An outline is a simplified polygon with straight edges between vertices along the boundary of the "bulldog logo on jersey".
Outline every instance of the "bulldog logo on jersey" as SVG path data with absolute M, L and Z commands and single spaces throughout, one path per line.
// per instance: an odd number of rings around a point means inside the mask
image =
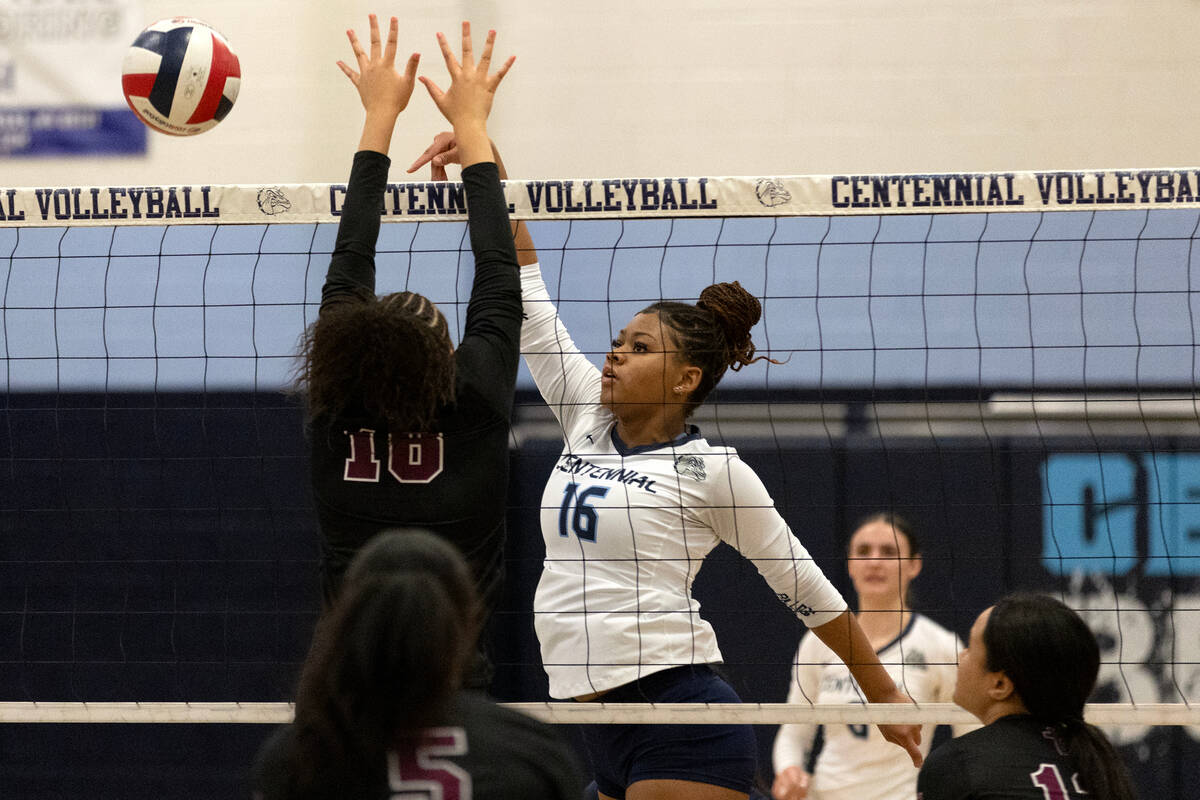
M 681 475 L 693 478 L 698 481 L 704 481 L 707 477 L 703 458 L 695 455 L 680 455 L 675 458 L 674 467 L 676 472 Z

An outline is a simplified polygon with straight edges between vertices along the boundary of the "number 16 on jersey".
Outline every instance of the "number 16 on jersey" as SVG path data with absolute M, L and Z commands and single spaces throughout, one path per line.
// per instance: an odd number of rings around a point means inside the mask
M 578 484 L 572 482 L 566 486 L 559 514 L 559 533 L 561 537 L 567 537 L 573 532 L 581 541 L 596 542 L 598 519 L 597 511 L 591 504 L 593 500 L 605 497 L 609 491 L 609 487 L 601 486 L 591 486 L 581 491 Z

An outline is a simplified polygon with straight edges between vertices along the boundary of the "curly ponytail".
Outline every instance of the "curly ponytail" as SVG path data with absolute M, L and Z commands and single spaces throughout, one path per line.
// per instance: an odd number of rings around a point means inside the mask
M 728 368 L 738 371 L 744 366 L 763 360 L 780 363 L 765 356 L 756 356 L 756 348 L 751 337 L 751 330 L 761 317 L 761 303 L 735 280 L 711 285 L 702 291 L 696 305 L 670 301 L 654 303 L 640 313 L 655 313 L 672 333 L 680 360 L 701 368 L 702 374 L 699 385 L 689 396 L 685 405 L 685 416 L 689 416 L 704 400 L 721 379 Z
M 742 287 L 738 281 L 710 285 L 701 292 L 696 307 L 711 314 L 724 334 L 726 347 L 724 359 L 734 371 L 765 357 L 755 358 L 756 348 L 752 341 L 750 331 L 761 317 L 761 303 Z

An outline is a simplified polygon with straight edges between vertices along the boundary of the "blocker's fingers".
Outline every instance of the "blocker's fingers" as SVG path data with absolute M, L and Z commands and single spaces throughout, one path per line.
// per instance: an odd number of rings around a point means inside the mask
M 436 105 L 440 107 L 445 94 L 431 79 L 422 75 L 419 79 L 426 88 Z
M 463 21 L 462 26 L 462 61 L 463 65 L 473 64 L 473 52 L 471 38 L 470 25 L 469 21 Z
M 481 57 L 478 64 L 484 69 L 485 75 L 491 60 L 496 33 L 493 29 L 489 31 Z
M 383 54 L 384 64 L 391 67 L 394 63 L 398 37 L 398 18 L 394 16 L 390 18 L 389 30 L 387 39 Z
M 377 18 L 375 14 L 369 14 L 370 28 L 370 57 L 372 61 L 378 60 L 380 56 L 381 46 L 380 33 Z
M 346 31 L 353 52 L 361 70 L 366 62 L 366 54 L 355 32 L 351 29 Z
M 336 63 L 341 70 L 351 81 L 354 85 L 358 86 L 359 74 L 342 61 L 338 60 Z
M 515 61 L 515 55 L 509 57 L 497 72 L 491 78 L 490 88 L 495 92 L 495 89 L 503 79 L 510 69 Z
M 446 65 L 452 76 L 459 69 L 459 65 L 443 33 L 439 32 L 436 35 L 439 46 L 443 54 Z
M 409 58 L 406 65 L 404 76 L 405 79 L 411 84 L 415 79 L 420 57 L 420 53 L 413 53 Z

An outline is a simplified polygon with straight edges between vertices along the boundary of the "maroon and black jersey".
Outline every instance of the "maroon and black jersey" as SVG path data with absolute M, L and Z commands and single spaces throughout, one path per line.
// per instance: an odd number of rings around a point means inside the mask
M 468 201 L 469 231 L 475 259 L 474 279 L 461 341 L 455 351 L 455 398 L 439 412 L 434 433 L 390 431 L 383 420 L 363 418 L 315 419 L 310 426 L 313 489 L 322 538 L 326 599 L 331 599 L 351 558 L 366 541 L 384 528 L 415 525 L 432 531 L 459 547 L 472 569 L 488 611 L 493 610 L 502 577 L 510 415 L 517 372 L 522 308 L 515 248 L 497 167 L 491 162 L 469 166 L 461 173 Z M 360 302 L 375 292 L 375 248 L 390 159 L 378 153 L 363 150 L 355 156 L 336 242 L 322 294 L 322 311 L 338 303 Z
M 421 737 L 398 742 L 371 774 L 360 775 L 357 786 L 346 786 L 344 796 L 372 800 L 402 797 L 475 798 L 493 800 L 577 800 L 583 796 L 584 781 L 576 757 L 554 727 L 492 703 L 477 693 L 463 692 L 457 697 L 443 724 L 424 731 Z M 255 799 L 268 800 L 285 797 L 291 753 L 294 743 L 294 726 L 279 727 L 260 750 L 254 766 L 252 780 Z
M 1051 727 L 1029 715 L 1011 715 L 941 744 L 930 753 L 919 773 L 917 787 L 918 800 L 1065 800 L 1088 798 L 1079 790 L 1074 759 L 1067 753 Z

